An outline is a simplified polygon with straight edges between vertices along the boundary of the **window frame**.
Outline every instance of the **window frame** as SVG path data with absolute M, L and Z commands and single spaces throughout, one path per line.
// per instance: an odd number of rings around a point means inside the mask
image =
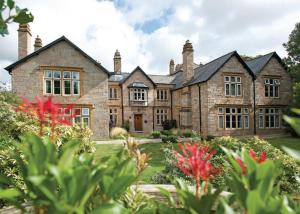
M 247 107 L 219 107 L 217 111 L 218 111 L 218 125 L 217 123 L 218 130 L 245 130 L 250 129 L 250 125 L 249 108 Z M 227 123 L 229 123 L 229 127 L 227 127 Z M 248 125 L 247 127 L 246 125 L 246 121 Z M 226 119 L 229 118 L 229 121 Z M 221 120 L 223 121 L 221 124 Z
M 242 91 L 242 78 L 241 76 L 231 75 L 228 75 L 224 76 L 224 93 L 226 97 L 242 97 L 243 92 Z M 233 95 L 232 91 L 234 85 L 234 93 Z
M 110 121 L 113 121 L 112 126 L 115 127 L 118 123 L 118 108 L 109 108 L 109 117 Z
M 109 98 L 110 100 L 114 100 L 118 99 L 118 89 L 115 87 L 109 87 Z
M 259 108 L 259 112 L 258 125 L 259 129 L 280 129 L 282 124 L 282 120 L 281 122 L 282 116 L 282 112 L 280 108 L 272 107 L 267 107 L 265 108 Z M 272 117 L 274 126 L 272 128 Z M 278 121 L 278 126 L 276 125 L 277 123 Z M 276 118 L 277 116 L 277 120 Z
M 156 99 L 159 101 L 168 101 L 168 89 L 157 89 L 156 92 Z
M 61 67 L 45 66 L 41 66 L 41 68 L 43 75 L 42 79 L 43 85 L 43 95 L 48 96 L 81 96 L 82 92 L 81 88 L 82 86 L 83 70 L 80 68 Z M 59 93 L 55 93 L 55 82 L 59 80 Z M 70 93 L 66 93 L 66 82 L 70 83 L 69 89 Z M 48 85 L 50 81 L 50 93 L 47 92 L 47 83 Z M 75 82 L 77 83 L 77 87 L 78 93 L 75 93 Z M 55 72 L 59 72 L 60 73 L 59 77 L 55 77 Z M 64 75 L 67 73 L 71 74 L 68 76 Z M 46 75 L 49 74 L 50 71 L 50 75 Z
M 157 125 L 161 126 L 164 121 L 168 120 L 169 116 L 168 115 L 169 112 L 168 109 L 164 108 L 157 108 L 156 111 L 156 121 L 155 119 L 156 125 Z
M 147 102 L 148 100 L 148 90 L 143 88 L 131 88 L 130 91 L 130 101 L 137 102 Z
M 265 97 L 272 98 L 278 98 L 281 96 L 279 95 L 280 89 L 280 79 L 278 78 L 264 78 L 264 83 Z M 271 94 L 271 90 L 272 92 L 272 97 Z M 277 95 L 276 97 L 276 93 L 277 91 Z

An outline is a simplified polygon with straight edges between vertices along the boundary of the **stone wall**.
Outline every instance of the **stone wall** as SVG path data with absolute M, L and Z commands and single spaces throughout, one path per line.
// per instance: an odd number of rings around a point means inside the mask
M 108 136 L 109 131 L 108 128 L 109 121 L 107 104 L 108 90 L 108 75 L 93 63 L 65 42 L 61 42 L 33 57 L 29 60 L 15 67 L 15 68 L 12 72 L 12 89 L 19 97 L 23 97 L 33 101 L 36 96 L 43 97 L 43 73 L 40 68 L 40 66 L 56 66 L 80 68 L 83 70 L 80 81 L 81 81 L 82 90 L 80 96 L 54 96 L 54 101 L 62 104 L 91 105 L 91 128 L 95 138 L 102 136 Z

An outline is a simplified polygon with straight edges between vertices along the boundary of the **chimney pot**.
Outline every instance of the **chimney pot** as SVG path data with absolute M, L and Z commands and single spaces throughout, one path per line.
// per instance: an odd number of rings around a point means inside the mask
M 119 49 L 117 49 L 114 55 L 114 59 L 113 57 L 114 63 L 114 73 L 117 74 L 121 74 L 121 56 L 119 51 L 117 50 Z
M 188 39 L 184 44 L 182 53 L 183 61 L 183 69 L 184 75 L 185 77 L 184 82 L 186 82 L 192 79 L 194 75 L 194 71 L 193 64 L 194 66 L 193 48 L 192 44 Z
M 39 36 L 38 34 L 35 40 L 34 49 L 34 51 L 36 51 L 42 47 L 42 41 L 40 37 Z
M 169 72 L 171 76 L 174 72 L 175 70 L 175 63 L 173 59 L 171 59 L 169 65 Z

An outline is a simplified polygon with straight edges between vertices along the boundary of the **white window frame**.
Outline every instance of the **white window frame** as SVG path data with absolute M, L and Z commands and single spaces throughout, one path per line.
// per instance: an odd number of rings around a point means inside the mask
M 163 122 L 167 120 L 168 120 L 168 109 L 157 109 L 156 112 L 156 124 L 158 125 L 162 125 Z
M 280 81 L 279 79 L 267 78 L 264 80 L 265 92 L 265 97 L 275 98 L 279 98 L 280 86 Z M 277 97 L 276 94 L 276 90 L 277 92 Z M 272 91 L 272 96 L 271 94 Z
M 133 101 L 141 101 L 146 102 L 148 98 L 147 97 L 147 90 L 142 88 L 133 88 L 129 91 L 131 92 L 130 95 L 131 93 L 130 100 Z
M 157 100 L 162 101 L 167 101 L 168 99 L 168 89 L 157 89 L 157 93 L 156 96 Z
M 236 107 L 219 107 L 218 110 L 218 126 L 217 124 L 218 129 L 223 130 L 232 130 L 249 129 L 250 125 L 249 109 L 248 108 Z M 227 127 L 227 119 L 229 116 L 229 121 L 230 127 Z M 232 125 L 235 124 L 235 127 Z M 228 112 L 226 111 L 229 110 Z M 233 121 L 234 118 L 234 123 Z M 247 124 L 248 126 L 245 125 Z M 222 122 L 223 120 L 223 124 Z
M 86 118 L 88 122 L 87 123 L 87 127 L 90 127 L 91 126 L 90 121 L 91 116 L 90 109 L 91 108 L 85 107 L 76 107 L 74 108 L 73 109 L 73 114 L 74 116 L 72 121 L 73 125 L 77 124 L 79 124 L 74 121 L 77 119 L 79 119 L 79 123 L 80 127 L 84 127 L 85 125 L 84 121 Z M 76 110 L 80 109 L 78 110 L 80 110 L 80 114 L 76 115 L 75 114 Z
M 114 87 L 109 87 L 109 99 L 113 100 L 118 99 L 118 89 Z
M 118 109 L 116 108 L 110 108 L 109 111 L 109 115 L 110 121 L 114 122 L 113 123 L 112 125 L 115 126 L 118 124 Z
M 73 71 L 57 69 L 45 69 L 44 72 L 43 80 L 44 90 L 44 95 L 61 96 L 80 96 L 80 72 L 78 71 Z M 60 93 L 55 94 L 54 83 L 55 81 L 59 81 L 60 82 L 59 87 Z M 65 81 L 69 81 L 70 83 L 70 94 L 66 94 L 65 91 Z M 77 82 L 78 84 L 78 94 L 75 94 L 74 91 L 74 83 Z M 50 80 L 51 89 L 51 93 L 47 93 L 47 82 L 49 82 Z M 60 77 L 54 77 L 54 73 L 60 73 Z M 68 72 L 70 73 L 70 77 L 65 77 L 65 73 L 69 73 Z M 49 72 L 51 73 L 51 76 L 49 76 L 45 75 Z M 74 75 L 72 74 L 77 74 L 78 78 L 74 78 Z
M 237 97 L 242 96 L 242 78 L 239 76 L 225 76 L 224 79 L 224 92 L 225 96 L 233 96 Z M 234 94 L 232 88 L 232 87 L 234 87 Z M 227 89 L 228 87 L 228 91 Z
M 280 108 L 260 108 L 259 111 L 259 128 L 262 129 L 280 129 L 281 127 L 281 112 Z M 275 126 L 272 126 L 272 118 L 273 120 L 273 125 Z

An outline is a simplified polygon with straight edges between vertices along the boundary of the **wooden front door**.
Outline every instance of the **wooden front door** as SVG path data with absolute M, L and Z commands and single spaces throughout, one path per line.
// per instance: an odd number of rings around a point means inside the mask
M 142 114 L 135 114 L 134 117 L 134 121 L 135 131 L 141 131 L 143 130 L 142 125 Z

